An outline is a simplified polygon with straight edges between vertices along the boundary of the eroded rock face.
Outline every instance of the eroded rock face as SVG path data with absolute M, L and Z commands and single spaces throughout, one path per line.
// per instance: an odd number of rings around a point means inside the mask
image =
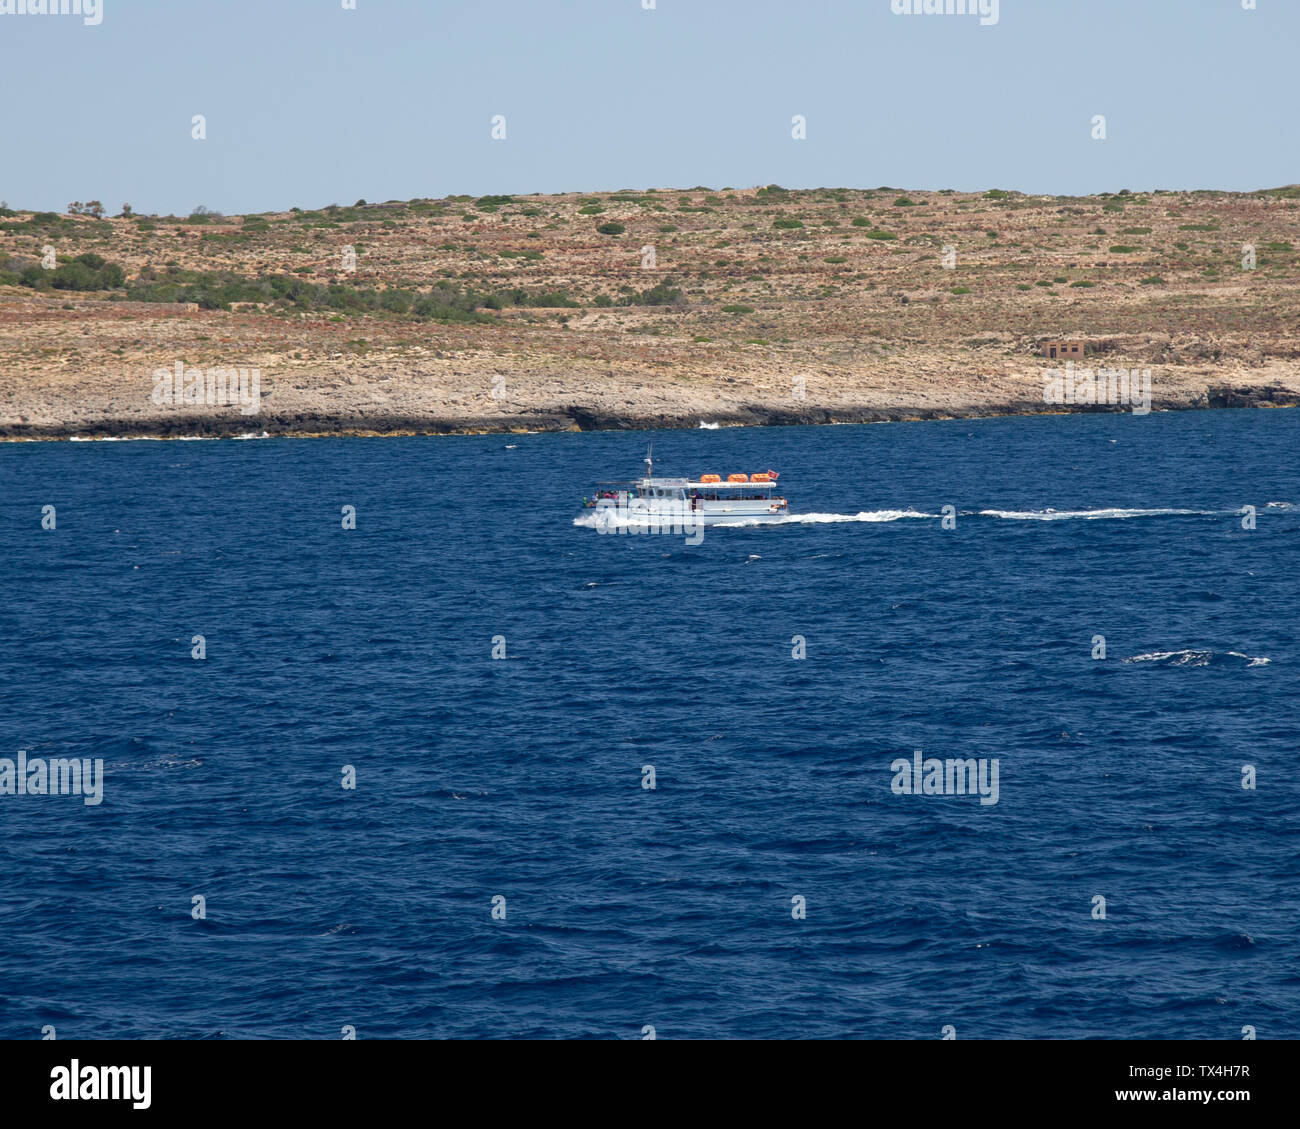
M 1267 386 L 1242 385 L 1234 387 L 1215 386 L 1207 389 L 1206 407 L 1214 408 L 1300 407 L 1300 396 L 1295 389 L 1279 385 Z

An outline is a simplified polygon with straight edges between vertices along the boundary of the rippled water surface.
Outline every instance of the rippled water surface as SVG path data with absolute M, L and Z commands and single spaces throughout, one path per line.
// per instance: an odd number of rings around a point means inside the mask
M 846 427 L 432 438 L 0 444 L 0 759 L 102 758 L 103 803 L 72 795 L 0 795 L 0 1037 L 122 1037 L 337 1037 L 347 1023 L 363 1037 L 642 1037 L 897 1037 L 1084 1037 L 1300 1037 L 1298 622 L 1300 587 L 1300 413 L 1259 411 L 1061 417 Z M 634 476 L 650 439 L 661 474 L 777 470 L 795 517 L 776 526 L 709 529 L 698 546 L 672 536 L 600 534 L 573 519 L 595 480 Z M 892 763 L 922 756 L 998 761 L 997 803 L 969 795 L 896 795 Z

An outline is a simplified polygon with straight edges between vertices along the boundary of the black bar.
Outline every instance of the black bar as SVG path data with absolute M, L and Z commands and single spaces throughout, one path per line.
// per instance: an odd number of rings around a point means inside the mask
M 84 1041 L 9 1042 L 3 1049 L 5 1122 L 17 1126 L 22 1114 L 75 1113 L 97 1118 L 115 1104 L 121 1113 L 168 1117 L 273 1112 L 337 1117 L 409 1108 L 435 1114 L 477 1110 L 484 1119 L 531 1117 L 544 1113 L 644 1122 L 649 1114 L 692 1119 L 715 1107 L 731 1116 L 751 1109 L 769 1122 L 783 1109 L 822 1121 L 839 1109 L 865 1120 L 903 1109 L 917 1116 L 986 1116 L 1078 1111 L 1082 1117 L 1131 1105 L 1145 1117 L 1206 1108 L 1219 1119 L 1294 1110 L 1297 1043 L 1261 1041 L 1111 1041 L 743 1042 L 658 1040 L 662 1046 L 627 1045 L 643 1040 L 596 1042 L 357 1041 L 88 1042 Z M 149 1067 L 147 1109 L 127 1097 L 114 1102 L 89 1096 L 105 1076 L 89 1067 Z M 74 1064 L 87 1097 L 51 1098 Z M 142 1069 L 135 1093 L 144 1093 Z

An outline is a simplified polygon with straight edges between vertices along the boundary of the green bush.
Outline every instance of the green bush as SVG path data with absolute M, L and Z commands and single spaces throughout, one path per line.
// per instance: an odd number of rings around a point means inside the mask
M 754 308 L 743 304 L 737 303 L 723 306 L 721 311 L 731 314 L 751 314 L 755 312 Z
M 102 256 L 87 252 L 48 271 L 35 264 L 23 270 L 19 277 L 21 284 L 33 288 L 78 291 L 93 291 L 116 290 L 124 287 L 125 275 L 123 269 L 116 264 L 108 263 Z
M 609 236 L 615 236 L 623 234 L 626 230 L 623 224 L 615 222 L 610 222 L 598 226 L 596 230 L 601 234 Z
M 672 286 L 673 279 L 669 278 L 653 287 L 628 296 L 624 301 L 629 305 L 646 305 L 655 306 L 677 304 L 682 301 L 682 291 Z
M 381 308 L 389 312 L 405 314 L 411 310 L 417 296 L 408 291 L 399 289 L 392 289 L 382 292 L 379 302 Z
M 800 228 L 804 226 L 800 219 L 789 217 L 783 217 L 773 221 L 773 228 L 788 230 Z
M 518 304 L 542 308 L 579 308 L 581 304 L 562 291 L 542 291 L 533 295 L 527 300 Z
M 190 271 L 171 266 L 160 276 L 146 271 L 127 288 L 127 297 L 138 302 L 193 302 L 206 309 L 229 309 L 231 302 L 254 302 L 282 309 L 309 312 L 334 311 L 359 314 L 385 312 L 443 321 L 489 321 L 488 317 L 477 312 L 480 307 L 490 307 L 491 299 L 442 280 L 425 295 L 406 287 L 393 287 L 380 291 L 370 288 L 356 288 L 342 283 L 318 284 L 293 275 L 278 275 L 252 279 L 227 271 L 206 272 Z

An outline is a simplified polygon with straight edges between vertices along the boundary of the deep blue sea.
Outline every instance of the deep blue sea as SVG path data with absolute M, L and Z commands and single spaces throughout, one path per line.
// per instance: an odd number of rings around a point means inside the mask
M 859 426 L 459 437 L 0 444 L 0 759 L 99 758 L 103 796 L 0 794 L 0 1036 L 79 1038 L 341 1038 L 571 1038 L 886 1038 L 1182 1038 L 1300 1038 L 1300 643 L 1300 411 L 1255 411 L 1047 417 Z M 709 529 L 697 546 L 680 536 L 600 534 L 573 521 L 594 480 L 635 476 L 650 440 L 659 474 L 777 470 L 796 519 L 777 526 Z M 998 761 L 998 796 L 898 793 L 894 761 L 926 758 Z

